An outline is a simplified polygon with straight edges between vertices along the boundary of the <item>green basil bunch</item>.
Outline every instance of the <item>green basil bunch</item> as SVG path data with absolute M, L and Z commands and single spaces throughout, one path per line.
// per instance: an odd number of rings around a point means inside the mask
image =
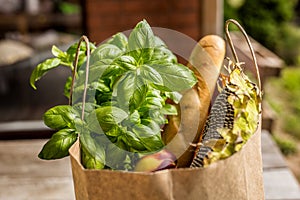
M 161 127 L 168 123 L 166 115 L 177 115 L 177 111 L 174 105 L 179 103 L 181 96 L 179 92 L 191 88 L 197 81 L 192 71 L 185 66 L 177 62 L 177 58 L 167 47 L 161 39 L 154 35 L 151 28 L 145 20 L 137 24 L 128 37 L 120 32 L 96 48 L 91 45 L 92 52 L 90 58 L 89 75 L 84 119 L 80 115 L 82 109 L 82 98 L 86 73 L 85 64 L 86 57 L 83 50 L 80 54 L 80 66 L 76 74 L 76 81 L 72 98 L 73 106 L 56 106 L 45 113 L 44 118 L 45 124 L 52 128 L 58 130 L 43 148 L 39 156 L 45 159 L 51 159 L 66 156 L 68 148 L 75 142 L 78 135 L 80 134 L 81 153 L 82 163 L 86 168 L 99 169 L 105 168 L 123 170 L 129 170 L 133 169 L 137 160 L 143 155 L 161 150 L 165 145 L 161 138 Z M 49 68 L 64 63 L 61 58 L 72 57 L 68 52 L 62 52 L 55 49 L 55 63 L 46 61 L 34 71 L 30 80 L 32 86 Z M 71 86 L 71 79 L 68 79 L 65 90 L 67 96 Z M 74 67 L 70 64 L 72 70 Z

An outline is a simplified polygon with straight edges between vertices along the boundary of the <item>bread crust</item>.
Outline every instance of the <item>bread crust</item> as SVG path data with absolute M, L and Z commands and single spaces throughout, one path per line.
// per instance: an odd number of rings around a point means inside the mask
M 201 142 L 201 134 L 207 118 L 211 102 L 211 98 L 225 57 L 225 43 L 224 39 L 216 35 L 207 35 L 201 39 L 193 50 L 188 64 L 187 66 L 193 71 L 198 81 L 194 87 L 184 92 L 181 101 L 177 107 L 179 112 L 178 116 L 168 116 L 169 123 L 164 128 L 162 135 L 162 137 L 169 150 L 177 156 L 177 167 L 188 167 L 192 161 L 196 147 L 194 144 Z M 209 61 L 206 59 L 201 59 L 205 56 L 209 56 Z

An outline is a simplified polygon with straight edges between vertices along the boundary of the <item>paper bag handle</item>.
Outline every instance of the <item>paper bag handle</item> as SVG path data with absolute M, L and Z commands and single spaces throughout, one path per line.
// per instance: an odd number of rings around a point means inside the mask
M 235 61 L 237 63 L 239 63 L 239 60 L 235 50 L 235 48 L 232 41 L 229 31 L 229 24 L 232 23 L 237 26 L 240 31 L 241 31 L 245 38 L 251 53 L 253 61 L 255 66 L 256 74 L 258 82 L 258 86 L 261 91 L 261 83 L 260 74 L 255 53 L 249 38 L 246 32 L 243 28 L 236 20 L 232 19 L 228 19 L 225 23 L 225 27 L 226 37 L 227 39 L 231 50 Z
M 86 73 L 84 87 L 82 105 L 82 112 L 81 117 L 82 121 L 84 118 L 84 114 L 86 98 L 87 89 L 89 72 L 89 68 L 90 52 L 89 40 L 84 34 L 80 39 L 77 46 L 75 58 L 74 64 L 74 68 L 72 76 L 72 81 L 70 91 L 69 105 L 73 104 L 72 103 L 72 98 L 74 87 L 75 80 L 76 78 L 76 74 L 78 66 L 79 54 L 81 43 L 84 41 L 86 44 Z

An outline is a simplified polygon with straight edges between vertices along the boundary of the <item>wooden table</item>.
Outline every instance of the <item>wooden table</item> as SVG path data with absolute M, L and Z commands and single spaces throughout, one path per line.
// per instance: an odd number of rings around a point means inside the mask
M 266 131 L 262 131 L 262 147 L 263 167 L 263 171 L 265 195 L 266 200 L 300 200 L 300 188 L 298 183 L 295 177 L 287 166 L 283 156 L 278 148 L 272 139 L 270 133 Z
M 65 158 L 61 160 L 48 161 L 40 160 L 37 156 L 41 148 L 46 141 L 42 139 L 37 140 L 14 140 L 0 141 L 0 199 L 3 200 L 74 200 L 75 198 L 73 186 L 71 170 L 69 158 Z
M 52 161 L 42 161 L 36 157 L 46 140 L 42 139 L 35 139 L 33 140 L 4 140 L 0 141 L 0 199 L 7 200 L 71 200 L 75 199 L 69 158 Z M 300 191 L 299 186 L 295 178 L 287 166 L 283 157 L 272 140 L 268 132 L 262 131 L 262 143 L 264 178 L 265 196 L 267 200 L 291 200 L 300 199 Z

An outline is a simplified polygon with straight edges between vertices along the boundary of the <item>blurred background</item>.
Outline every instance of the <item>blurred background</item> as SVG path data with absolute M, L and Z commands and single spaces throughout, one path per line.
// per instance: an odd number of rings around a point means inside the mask
M 0 139 L 29 138 L 40 138 L 49 137 L 52 133 L 47 130 L 41 134 L 41 124 L 30 122 L 41 120 L 44 112 L 55 105 L 68 103 L 67 98 L 63 95 L 64 83 L 71 72 L 66 67 L 52 70 L 38 82 L 36 91 L 29 86 L 29 78 L 36 65 L 50 57 L 52 44 L 56 46 L 64 51 L 72 44 L 77 41 L 82 34 L 87 35 L 92 42 L 99 43 L 116 33 L 132 29 L 139 21 L 146 19 L 151 26 L 163 27 L 179 31 L 197 40 L 208 32 L 221 34 L 223 21 L 223 1 L 208 1 L 188 0 L 184 2 L 172 0 L 160 1 L 132 0 L 114 0 L 110 1 L 96 0 L 0 0 L 1 7 L 0 12 L 0 114 Z M 209 8 L 213 12 L 201 12 Z M 38 129 L 38 133 L 34 132 L 34 127 Z M 9 122 L 19 122 L 13 125 Z M 29 131 L 24 131 L 26 125 Z
M 44 111 L 54 105 L 67 103 L 67 99 L 63 95 L 63 86 L 65 82 L 65 78 L 71 74 L 68 70 L 60 69 L 49 73 L 38 85 L 38 90 L 34 91 L 28 84 L 29 78 L 32 71 L 36 65 L 47 58 L 51 57 L 51 47 L 55 44 L 60 48 L 65 49 L 77 39 L 83 32 L 81 8 L 79 1 L 39 0 L 0 0 L 1 5 L 0 10 L 0 114 L 0 122 L 40 120 Z M 3 137 L 9 137 L 10 134 L 3 134 Z
M 232 18 L 237 19 L 244 27 L 250 36 L 279 57 L 283 62 L 274 67 L 278 69 L 276 73 L 271 74 L 275 76 L 269 76 L 264 82 L 264 109 L 265 119 L 268 118 L 265 122 L 274 140 L 284 155 L 289 166 L 300 182 L 300 102 L 300 12 L 300 4 L 298 0 L 225 0 L 224 3 L 224 19 Z M 274 60 L 268 60 L 269 64 Z M 256 53 L 260 56 L 261 51 Z
M 189 0 L 181 1 L 173 0 L 157 1 L 135 0 L 113 0 L 109 1 L 101 0 L 0 0 L 0 139 L 39 138 L 46 138 L 51 136 L 52 132 L 34 122 L 41 122 L 43 113 L 49 108 L 59 104 L 68 104 L 67 99 L 63 94 L 63 90 L 66 79 L 70 74 L 70 70 L 62 68 L 53 70 L 38 82 L 36 92 L 29 85 L 29 77 L 36 65 L 51 56 L 51 46 L 55 45 L 64 50 L 73 43 L 83 34 L 87 35 L 91 41 L 99 43 L 115 33 L 133 28 L 136 23 L 143 19 L 147 20 L 151 26 L 155 26 L 173 29 L 183 33 L 197 40 L 208 34 L 216 34 L 224 37 L 224 23 L 226 19 L 233 18 L 240 22 L 251 38 L 257 55 L 263 80 L 264 98 L 264 129 L 269 131 L 285 156 L 290 167 L 300 181 L 300 100 L 300 47 L 300 4 L 298 0 Z M 240 40 L 239 34 L 234 32 L 235 28 L 230 26 L 234 42 L 241 60 L 247 62 L 247 67 L 252 64 L 252 59 L 248 53 L 245 42 Z

